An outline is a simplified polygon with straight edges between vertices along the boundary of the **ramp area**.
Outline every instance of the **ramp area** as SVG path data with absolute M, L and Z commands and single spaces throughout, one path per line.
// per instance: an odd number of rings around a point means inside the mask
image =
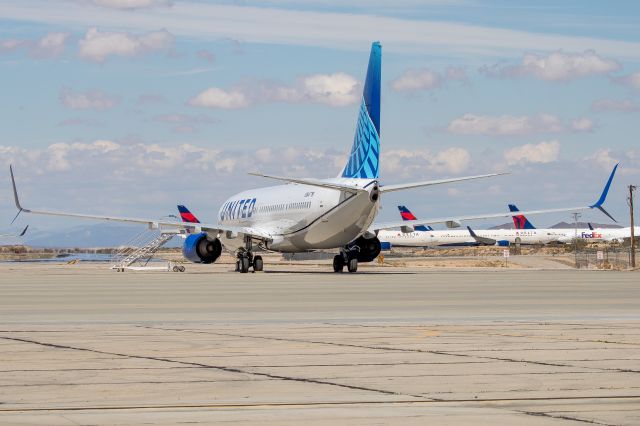
M 634 425 L 640 421 L 640 292 L 637 273 L 569 271 L 388 272 L 345 275 L 303 272 L 249 274 L 205 273 L 197 269 L 181 274 L 113 274 L 98 267 L 70 268 L 2 266 L 0 278 L 0 375 L 0 424 L 163 424 L 227 422 L 237 424 L 420 424 L 540 425 L 579 424 Z

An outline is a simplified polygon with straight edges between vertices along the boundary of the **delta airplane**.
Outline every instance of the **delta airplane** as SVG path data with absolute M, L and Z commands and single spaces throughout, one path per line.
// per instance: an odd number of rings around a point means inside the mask
M 384 249 L 388 249 L 392 246 L 417 247 L 438 247 L 492 245 L 505 246 L 515 243 L 519 237 L 521 244 L 545 244 L 555 241 L 564 236 L 564 232 L 558 232 L 558 230 L 538 230 L 522 215 L 512 216 L 517 229 L 475 230 L 469 227 L 465 230 L 437 230 L 415 227 L 413 231 L 405 232 L 402 228 L 398 231 L 379 231 L 378 236 Z M 398 206 L 402 219 L 406 221 L 411 220 L 416 220 L 415 216 L 404 206 Z M 515 207 L 509 204 L 510 209 Z
M 184 230 L 188 233 L 183 246 L 183 254 L 187 260 L 198 263 L 214 263 L 220 256 L 224 249 L 237 255 L 237 270 L 243 272 L 263 270 L 263 258 L 254 254 L 254 247 L 277 252 L 299 252 L 322 249 L 339 249 L 340 253 L 333 258 L 333 271 L 341 273 L 346 265 L 349 272 L 357 272 L 358 262 L 369 262 L 375 259 L 380 251 L 379 231 L 396 227 L 444 223 L 451 227 L 461 226 L 457 220 L 442 218 L 404 224 L 392 223 L 373 225 L 380 203 L 381 196 L 389 192 L 497 176 L 499 173 L 399 184 L 383 185 L 379 176 L 380 142 L 381 43 L 373 42 L 371 49 L 362 100 L 359 109 L 354 140 L 345 166 L 336 178 L 326 179 L 277 177 L 254 173 L 250 174 L 283 182 L 281 185 L 244 191 L 227 199 L 219 210 L 216 223 L 192 223 L 188 222 L 27 209 L 20 204 L 12 167 L 10 168 L 15 204 L 20 212 L 73 218 L 146 224 L 151 229 L 167 229 Z M 598 203 L 569 210 L 602 208 L 606 191 Z M 508 216 L 501 214 L 463 217 L 458 220 L 466 220 Z M 548 210 L 527 213 L 544 213 Z

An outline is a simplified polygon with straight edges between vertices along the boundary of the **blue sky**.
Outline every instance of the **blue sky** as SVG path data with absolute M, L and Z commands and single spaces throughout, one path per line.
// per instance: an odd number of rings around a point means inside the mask
M 396 204 L 408 204 L 420 218 L 502 211 L 510 201 L 526 208 L 580 205 L 595 199 L 613 164 L 622 162 L 608 205 L 614 216 L 626 223 L 625 185 L 640 181 L 640 149 L 636 139 L 640 109 L 640 5 L 636 2 L 432 0 L 327 0 L 203 1 L 183 0 L 0 0 L 0 62 L 2 131 L 0 135 L 0 165 L 14 164 L 25 205 L 119 215 L 158 217 L 172 212 L 176 202 L 184 203 L 205 220 L 213 220 L 221 202 L 236 191 L 269 183 L 245 174 L 252 171 L 300 176 L 329 177 L 339 173 L 352 141 L 359 97 L 371 41 L 379 40 L 383 43 L 382 178 L 387 183 L 500 171 L 512 174 L 490 180 L 392 194 L 384 199 L 381 220 L 397 219 Z M 7 176 L 0 177 L 7 190 L 0 193 L 0 220 L 10 221 L 14 214 Z M 74 225 L 61 219 L 23 218 L 43 228 Z M 568 214 L 535 218 L 542 225 L 568 219 Z M 607 221 L 596 212 L 585 214 L 585 220 Z

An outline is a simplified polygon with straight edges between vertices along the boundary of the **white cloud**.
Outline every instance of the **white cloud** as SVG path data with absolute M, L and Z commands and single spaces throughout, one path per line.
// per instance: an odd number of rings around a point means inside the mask
M 611 170 L 614 165 L 620 162 L 620 160 L 612 155 L 612 150 L 609 148 L 605 148 L 603 149 L 599 149 L 591 155 L 584 158 L 585 161 L 591 164 L 596 164 L 602 169 L 607 170 Z
M 554 140 L 546 142 L 541 142 L 538 144 L 527 144 L 517 147 L 509 149 L 504 152 L 504 158 L 508 165 L 535 163 L 549 163 L 558 161 L 560 145 L 558 141 Z
M 625 85 L 634 89 L 640 89 L 640 72 L 635 72 L 637 73 L 632 73 L 628 75 L 617 78 L 614 81 L 621 84 Z
M 520 65 L 494 66 L 481 68 L 481 72 L 494 77 L 506 78 L 529 77 L 550 81 L 566 81 L 583 77 L 598 75 L 606 75 L 621 68 L 621 64 L 615 60 L 601 57 L 592 50 L 587 50 L 581 53 L 568 53 L 561 51 L 557 51 L 544 56 L 531 53 L 525 54 Z
M 593 121 L 585 117 L 580 118 L 572 121 L 571 124 L 571 128 L 576 131 L 581 131 L 588 132 L 593 130 L 594 126 L 594 125 Z
M 141 9 L 162 6 L 169 6 L 173 3 L 169 0 L 89 0 L 90 3 L 100 6 L 109 8 L 118 9 Z
M 122 32 L 112 32 L 102 31 L 95 27 L 92 27 L 86 33 L 84 38 L 79 41 L 79 55 L 83 58 L 99 62 L 103 62 L 110 56 L 134 57 L 138 55 L 155 51 L 164 51 L 168 50 L 173 46 L 174 38 L 172 34 L 165 30 L 155 31 L 138 36 Z
M 467 81 L 467 76 L 465 68 L 461 67 L 448 67 L 443 74 L 428 68 L 411 68 L 404 71 L 401 76 L 391 81 L 391 87 L 394 91 L 399 92 L 409 93 L 421 91 L 433 90 L 442 87 L 448 81 L 452 81 L 456 80 L 463 81 Z
M 340 107 L 356 103 L 359 99 L 359 82 L 351 75 L 339 72 L 331 74 L 317 74 L 300 77 L 292 85 L 286 85 L 270 82 L 250 83 L 244 86 L 227 90 L 215 87 L 211 87 L 188 101 L 190 105 L 203 107 L 214 108 L 234 109 L 247 107 L 254 103 L 277 102 L 287 102 L 291 103 L 306 102 L 320 103 L 334 107 Z
M 546 113 L 542 113 L 535 116 L 510 116 L 512 115 L 493 116 L 477 115 L 468 113 L 451 121 L 447 127 L 447 131 L 451 133 L 467 135 L 504 136 L 521 136 L 542 133 L 558 133 L 568 131 L 590 131 L 593 127 L 593 123 L 587 118 L 580 118 L 567 125 L 563 123 L 561 119 L 554 115 Z
M 430 163 L 430 167 L 437 172 L 447 172 L 455 174 L 458 174 L 468 169 L 471 161 L 471 157 L 468 151 L 462 148 L 453 147 L 440 152 L 433 157 L 433 161 Z
M 466 69 L 463 67 L 459 67 L 451 66 L 446 68 L 445 74 L 445 78 L 449 80 L 467 80 L 468 78 Z
M 381 166 L 385 175 L 393 175 L 403 178 L 408 178 L 425 177 L 431 173 L 442 174 L 440 173 L 455 174 L 459 174 L 469 169 L 471 165 L 471 155 L 466 149 L 458 147 L 454 147 L 438 152 L 434 152 L 422 149 L 414 150 L 390 149 L 382 152 Z
M 31 57 L 38 58 L 52 58 L 60 56 L 64 53 L 69 34 L 64 32 L 53 32 L 45 34 L 42 38 L 36 40 L 22 39 L 16 39 L 0 40 L 0 52 L 11 52 L 21 49 L 25 49 Z
M 203 114 L 195 115 L 175 113 L 171 114 L 162 114 L 154 116 L 153 120 L 157 122 L 169 124 L 173 126 L 172 131 L 176 133 L 192 133 L 197 131 L 198 126 L 205 124 L 210 124 L 216 121 L 212 118 Z
M 298 89 L 302 98 L 336 107 L 345 106 L 355 103 L 359 97 L 357 90 L 359 86 L 358 81 L 352 76 L 345 73 L 336 73 L 332 74 L 317 74 L 304 77 L 300 80 L 301 89 Z
M 461 23 L 411 18 L 406 19 L 362 13 L 319 12 L 267 7 L 251 7 L 235 4 L 218 4 L 207 2 L 183 0 L 174 3 L 170 14 L 163 8 L 149 8 L 144 10 L 144 16 L 132 17 L 130 11 L 113 9 L 97 14 L 94 6 L 81 4 L 60 14 L 60 4 L 47 0 L 33 0 L 29 2 L 5 2 L 0 7 L 0 16 L 7 20 L 17 20 L 83 28 L 88 24 L 137 31 L 165 28 L 177 35 L 205 40 L 230 38 L 247 42 L 327 47 L 363 51 L 371 40 L 380 39 L 390 51 L 409 51 L 424 54 L 444 53 L 461 56 L 499 57 L 520 55 L 522 51 L 548 51 L 550 46 L 571 51 L 582 51 L 586 47 L 617 58 L 640 58 L 640 43 L 592 37 L 583 37 L 524 31 Z
M 61 55 L 64 51 L 66 46 L 65 45 L 69 35 L 68 33 L 58 32 L 53 32 L 46 35 L 35 43 L 32 47 L 32 55 L 44 57 L 55 57 Z
M 115 107 L 119 102 L 118 97 L 113 97 L 100 90 L 91 90 L 83 92 L 78 91 L 68 88 L 63 88 L 60 93 L 59 98 L 61 102 L 65 107 L 76 110 L 94 110 L 101 111 Z
M 637 103 L 632 100 L 628 99 L 619 100 L 604 98 L 596 100 L 592 103 L 591 108 L 594 111 L 609 111 L 630 112 L 639 111 L 640 107 Z
M 214 53 L 210 51 L 205 49 L 201 49 L 196 52 L 196 56 L 201 59 L 211 64 L 215 62 L 215 57 Z
M 230 91 L 215 87 L 211 87 L 197 95 L 188 102 L 190 105 L 208 108 L 233 109 L 243 108 L 249 106 L 251 102 L 243 92 L 238 90 L 228 90 Z
M 391 82 L 392 89 L 398 92 L 412 92 L 433 89 L 439 87 L 442 83 L 442 79 L 439 73 L 436 72 L 427 68 L 423 68 L 419 69 L 408 69 L 399 77 Z
M 16 50 L 24 46 L 26 41 L 25 40 L 11 39 L 7 39 L 5 40 L 0 40 L 0 52 L 11 52 Z

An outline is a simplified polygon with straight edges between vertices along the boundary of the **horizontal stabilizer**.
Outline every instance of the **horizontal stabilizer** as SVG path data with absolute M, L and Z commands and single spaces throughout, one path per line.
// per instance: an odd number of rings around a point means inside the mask
M 495 174 L 490 174 L 470 176 L 465 177 L 444 179 L 409 183 L 402 184 L 386 185 L 381 186 L 380 189 L 381 192 L 389 192 L 403 190 L 436 185 L 457 182 L 478 179 L 504 175 L 509 173 L 493 173 Z
M 362 192 L 367 190 L 360 187 L 333 182 L 325 181 L 319 179 L 307 178 L 291 178 L 268 175 L 255 172 L 250 172 L 249 175 L 267 178 L 292 183 L 327 188 L 354 193 Z

